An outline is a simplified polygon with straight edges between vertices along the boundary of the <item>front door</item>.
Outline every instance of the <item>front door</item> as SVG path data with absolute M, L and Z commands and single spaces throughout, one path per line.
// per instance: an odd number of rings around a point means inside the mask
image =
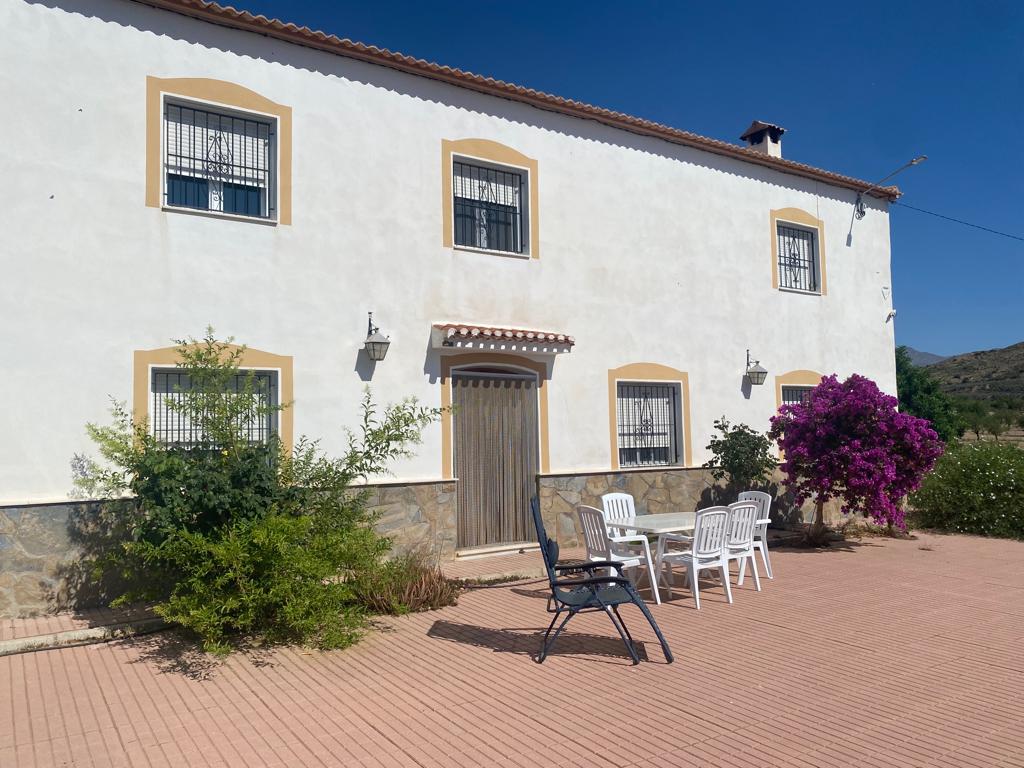
M 458 485 L 458 549 L 466 549 L 523 543 L 534 540 L 529 504 L 535 488 L 539 462 L 537 378 L 532 374 L 505 373 L 492 369 L 473 371 L 454 371 L 452 381 L 453 397 L 454 467 Z

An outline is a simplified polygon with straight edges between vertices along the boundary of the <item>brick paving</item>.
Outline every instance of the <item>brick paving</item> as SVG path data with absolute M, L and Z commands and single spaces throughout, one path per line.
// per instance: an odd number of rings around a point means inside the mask
M 685 589 L 670 602 L 652 608 L 676 655 L 676 664 L 665 665 L 653 635 L 633 608 L 623 613 L 651 660 L 632 668 L 605 616 L 579 617 L 570 624 L 570 633 L 543 666 L 530 660 L 545 624 L 543 583 L 527 581 L 472 589 L 453 608 L 389 620 L 354 648 L 327 654 L 291 648 L 235 656 L 219 664 L 203 658 L 171 633 L 0 658 L 0 767 L 12 766 L 516 766 L 695 766 L 1024 767 L 1024 543 L 924 535 L 914 541 L 870 539 L 824 552 L 778 549 L 772 554 L 777 576 L 758 595 L 750 583 L 735 590 L 735 605 L 727 605 L 719 587 L 708 584 L 699 613 Z M 458 565 L 470 574 L 492 570 L 486 565 Z

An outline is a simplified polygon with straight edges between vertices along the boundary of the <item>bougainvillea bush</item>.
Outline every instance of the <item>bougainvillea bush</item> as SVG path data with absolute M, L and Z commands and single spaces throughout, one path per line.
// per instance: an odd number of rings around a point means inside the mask
M 814 541 L 820 541 L 824 535 L 823 505 L 832 498 L 841 499 L 843 514 L 860 513 L 881 524 L 905 529 L 903 498 L 917 488 L 944 448 L 927 420 L 898 412 L 896 398 L 882 393 L 873 381 L 856 374 L 841 382 L 834 374 L 823 379 L 801 403 L 784 405 L 772 420 L 770 436 L 777 441 L 783 454 L 781 469 L 785 476 L 784 483 L 795 493 L 797 504 L 813 498 L 816 508 L 809 536 Z
M 955 532 L 1024 539 L 1024 450 L 1010 444 L 993 442 L 955 444 L 939 459 L 933 471 L 926 477 L 919 490 L 910 497 L 910 504 L 914 512 L 913 523 L 917 526 Z

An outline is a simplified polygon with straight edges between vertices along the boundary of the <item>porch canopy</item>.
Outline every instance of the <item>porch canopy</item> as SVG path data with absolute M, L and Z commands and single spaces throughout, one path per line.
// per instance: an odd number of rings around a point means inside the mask
M 437 323 L 432 326 L 431 338 L 434 349 L 459 349 L 469 351 L 484 351 L 544 354 L 558 354 L 570 352 L 575 343 L 575 339 L 567 334 L 540 330 L 456 323 Z

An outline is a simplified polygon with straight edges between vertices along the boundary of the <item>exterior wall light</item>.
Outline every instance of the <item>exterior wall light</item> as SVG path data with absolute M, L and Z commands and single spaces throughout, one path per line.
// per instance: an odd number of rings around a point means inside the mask
M 369 357 L 373 361 L 384 361 L 390 344 L 389 338 L 382 335 L 377 327 L 372 323 L 372 312 L 369 312 L 368 329 L 367 337 L 364 343 L 364 347 Z
M 757 360 L 751 360 L 749 349 L 747 351 L 747 359 L 745 375 L 749 380 L 752 385 L 762 385 L 766 379 L 767 371 Z

